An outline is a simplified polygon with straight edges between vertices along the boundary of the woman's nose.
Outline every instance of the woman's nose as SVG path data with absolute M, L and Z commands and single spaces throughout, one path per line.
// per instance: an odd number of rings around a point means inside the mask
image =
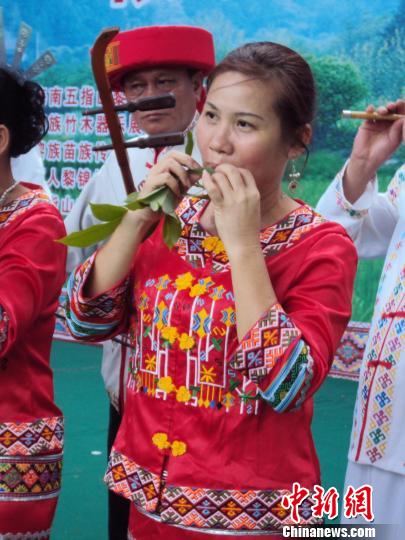
M 230 154 L 232 151 L 232 144 L 229 131 L 226 126 L 219 126 L 213 131 L 209 146 L 212 151 L 223 154 Z

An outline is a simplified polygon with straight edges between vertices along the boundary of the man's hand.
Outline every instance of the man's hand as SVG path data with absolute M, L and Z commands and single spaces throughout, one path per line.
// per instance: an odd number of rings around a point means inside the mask
M 352 203 L 356 201 L 363 193 L 368 183 L 375 175 L 377 171 L 383 164 L 393 153 L 405 139 L 405 119 L 401 119 L 394 122 L 390 121 L 376 121 L 368 120 L 362 123 L 358 130 L 354 142 L 348 166 L 345 172 L 343 183 L 345 196 L 348 201 Z M 405 114 L 405 100 L 397 100 L 377 109 L 377 112 L 382 115 L 394 113 Z M 372 112 L 376 110 L 371 104 L 365 111 Z

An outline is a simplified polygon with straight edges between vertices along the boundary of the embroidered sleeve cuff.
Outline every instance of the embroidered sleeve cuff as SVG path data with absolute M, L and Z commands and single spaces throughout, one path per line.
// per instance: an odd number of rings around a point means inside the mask
M 96 254 L 95 252 L 85 263 L 77 268 L 70 276 L 67 286 L 66 311 L 67 321 L 70 332 L 78 339 L 97 340 L 104 339 L 115 333 L 125 313 L 127 293 L 129 278 L 123 280 L 117 284 L 111 289 L 101 294 L 91 298 L 86 298 L 83 294 L 83 289 L 87 278 L 92 268 Z
M 275 304 L 267 311 L 242 340 L 232 361 L 232 368 L 240 375 L 239 379 L 245 376 L 259 387 L 259 395 L 266 401 L 278 412 L 283 412 L 300 406 L 304 400 L 312 378 L 312 372 L 313 360 L 309 348 L 302 338 L 301 332 L 279 304 Z
M 343 177 L 349 161 L 347 161 L 341 171 L 337 175 L 335 179 L 335 192 L 338 206 L 348 213 L 352 217 L 362 218 L 367 214 L 378 191 L 378 183 L 376 177 L 369 181 L 365 190 L 361 196 L 353 203 L 350 203 L 345 196 L 343 186 Z

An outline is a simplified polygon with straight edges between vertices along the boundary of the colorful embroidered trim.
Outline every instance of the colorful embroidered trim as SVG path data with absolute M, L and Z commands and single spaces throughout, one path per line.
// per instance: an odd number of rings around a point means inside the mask
M 300 403 L 296 403 L 295 408 L 304 401 L 306 392 L 301 391 L 309 388 L 313 372 L 312 370 L 313 360 L 309 352 L 308 346 L 301 339 L 297 344 L 281 370 L 266 390 L 260 392 L 261 396 L 273 407 L 276 412 L 285 412 L 301 390 Z
M 19 533 L 2 533 L 0 530 L 0 539 L 3 540 L 49 540 L 51 532 L 51 528 L 47 530 L 33 532 Z
M 354 209 L 352 205 L 347 201 L 344 195 L 343 190 L 342 181 L 345 168 L 337 175 L 335 182 L 335 192 L 337 204 L 340 207 L 345 211 L 352 217 L 359 218 L 363 218 L 368 214 L 368 210 L 358 210 Z
M 254 326 L 243 339 L 230 364 L 232 369 L 236 371 L 236 376 L 240 378 L 242 374 L 259 386 L 262 397 L 279 413 L 298 405 L 294 402 L 298 397 L 300 404 L 304 397 L 303 390 L 308 387 L 308 383 L 312 377 L 312 369 L 313 361 L 308 347 L 301 338 L 301 333 L 279 304 L 275 304 Z
M 208 236 L 199 224 L 199 217 L 207 204 L 206 200 L 191 198 L 185 198 L 180 204 L 176 211 L 183 225 L 182 233 L 175 247 L 179 255 L 194 267 L 199 268 L 204 267 L 207 261 L 211 261 L 214 273 L 229 269 L 229 261 L 223 245 L 220 239 L 214 236 Z M 260 234 L 261 247 L 265 256 L 272 256 L 284 249 L 289 248 L 305 234 L 312 229 L 325 222 L 326 219 L 304 204 L 289 214 L 281 221 L 276 224 L 262 230 Z
M 90 300 L 83 301 L 80 291 L 92 267 L 96 253 L 94 253 L 76 272 L 72 273 L 67 284 L 67 301 L 65 306 L 67 319 L 67 325 L 73 336 L 79 339 L 84 337 L 96 340 L 109 334 L 114 332 L 120 322 L 120 317 L 124 312 L 127 296 L 126 294 L 129 280 L 127 279 L 119 286 Z
M 158 475 L 150 473 L 118 452 L 113 450 L 105 479 L 109 488 L 115 492 L 131 500 L 143 511 L 150 513 L 151 517 L 163 522 L 188 528 L 222 531 L 235 530 L 280 532 L 283 526 L 293 524 L 290 509 L 285 509 L 281 504 L 282 497 L 291 493 L 287 490 L 219 490 L 173 486 L 160 487 L 163 485 Z M 318 519 L 312 517 L 312 508 L 314 501 L 309 496 L 299 508 L 300 524 L 305 525 L 320 523 Z
M 10 204 L 1 208 L 0 211 L 0 229 L 7 226 L 23 213 L 39 203 L 45 203 L 52 204 L 52 202 L 49 198 L 46 193 L 41 190 L 33 190 L 10 202 Z
M 257 531 L 280 532 L 284 526 L 294 524 L 291 518 L 291 510 L 284 508 L 281 504 L 282 496 L 290 494 L 288 490 L 214 490 L 208 489 L 167 486 L 163 489 L 162 496 L 160 517 L 162 522 L 188 528 L 220 531 Z M 299 506 L 300 525 L 309 525 L 319 523 L 319 519 L 312 517 L 312 508 L 314 501 L 309 497 Z
M 64 422 L 63 417 L 51 417 L 31 422 L 27 422 L 13 423 L 9 422 L 5 423 L 0 423 L 0 456 L 35 456 L 52 453 L 62 452 L 64 439 Z
M 159 476 L 149 472 L 113 449 L 111 453 L 107 471 L 104 480 L 109 488 L 116 493 L 126 498 L 131 500 L 137 505 L 143 508 L 148 512 L 155 512 L 158 505 L 158 499 L 160 487 L 160 480 Z
M 0 501 L 9 501 L 32 500 L 56 497 L 60 490 L 61 482 L 62 460 L 62 454 L 53 454 L 49 455 L 32 457 L 16 457 L 8 456 L 0 457 Z
M 394 177 L 388 186 L 387 191 L 388 196 L 394 206 L 398 206 L 398 201 L 400 190 L 404 188 L 405 184 L 405 165 L 402 165 L 396 172 Z

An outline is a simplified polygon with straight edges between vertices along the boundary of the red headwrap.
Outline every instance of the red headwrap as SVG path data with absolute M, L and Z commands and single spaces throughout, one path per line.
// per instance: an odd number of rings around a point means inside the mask
M 201 28 L 188 26 L 154 26 L 150 27 L 144 27 L 118 33 L 109 44 L 105 55 L 106 68 L 112 88 L 119 91 L 123 75 L 131 71 L 143 68 L 166 65 L 175 66 L 182 66 L 198 70 L 208 73 L 215 65 L 214 47 L 212 34 L 206 30 Z

